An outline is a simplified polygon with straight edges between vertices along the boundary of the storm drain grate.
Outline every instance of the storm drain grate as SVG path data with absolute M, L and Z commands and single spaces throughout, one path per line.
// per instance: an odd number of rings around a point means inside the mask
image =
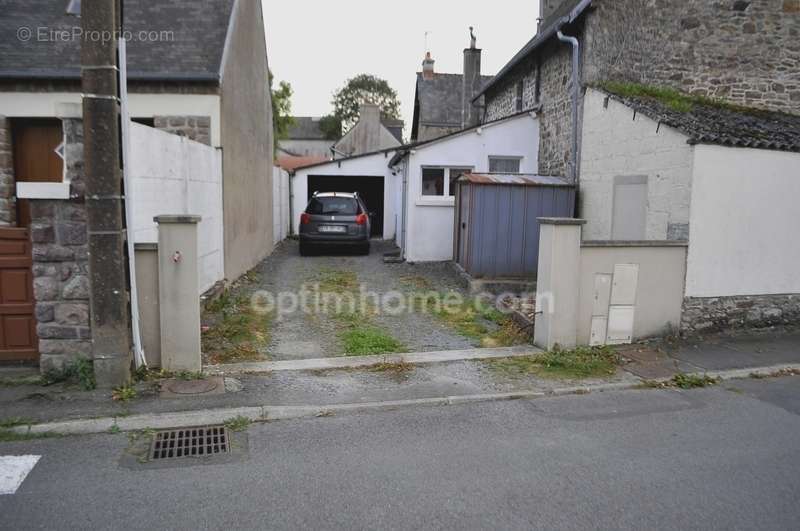
M 188 457 L 201 457 L 222 454 L 230 452 L 230 438 L 227 428 L 223 426 L 214 426 L 210 427 L 201 427 L 160 431 L 155 433 L 150 450 L 150 460 L 169 459 Z

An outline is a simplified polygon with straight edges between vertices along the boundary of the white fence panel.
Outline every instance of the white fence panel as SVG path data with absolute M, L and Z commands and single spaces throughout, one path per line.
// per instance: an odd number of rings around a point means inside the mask
M 290 219 L 289 206 L 290 208 L 289 173 L 277 166 L 273 168 L 273 213 L 274 221 L 273 225 L 274 231 L 274 243 L 276 244 L 282 241 L 288 237 Z
M 154 243 L 158 242 L 157 225 L 153 220 L 155 216 L 173 214 L 193 214 L 202 216 L 198 229 L 198 261 L 201 294 L 224 277 L 223 216 L 222 185 L 222 159 L 220 151 L 209 146 L 132 122 L 129 165 L 134 189 L 134 220 L 133 235 L 135 243 Z

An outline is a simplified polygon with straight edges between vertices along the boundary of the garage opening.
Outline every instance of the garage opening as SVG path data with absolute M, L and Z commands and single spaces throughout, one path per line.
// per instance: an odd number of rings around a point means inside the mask
M 362 198 L 370 212 L 374 213 L 371 222 L 371 237 L 382 238 L 384 229 L 384 177 L 358 176 L 340 176 L 308 175 L 308 199 L 310 199 L 314 192 L 347 192 L 352 193 L 357 192 Z

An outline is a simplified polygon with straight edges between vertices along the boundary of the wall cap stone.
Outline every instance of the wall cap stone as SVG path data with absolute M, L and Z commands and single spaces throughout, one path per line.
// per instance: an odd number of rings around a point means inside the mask
M 542 217 L 537 218 L 540 224 L 551 225 L 582 225 L 586 224 L 586 219 L 566 218 Z
M 581 247 L 666 247 L 688 247 L 688 241 L 678 240 L 636 240 L 632 241 L 614 240 L 589 240 L 581 242 Z
M 201 221 L 202 217 L 198 215 L 160 215 L 153 218 L 156 223 L 163 224 L 196 224 Z

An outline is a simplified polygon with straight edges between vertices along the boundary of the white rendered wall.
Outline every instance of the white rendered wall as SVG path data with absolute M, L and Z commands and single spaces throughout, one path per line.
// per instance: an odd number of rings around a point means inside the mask
M 273 243 L 276 244 L 287 238 L 289 229 L 289 176 L 288 172 L 279 167 L 274 166 L 272 183 L 273 187 L 273 230 L 274 234 Z
M 581 217 L 587 220 L 583 233 L 584 240 L 604 240 L 612 238 L 612 224 L 614 181 L 616 176 L 647 176 L 646 240 L 667 240 L 669 224 L 682 225 L 689 223 L 693 149 L 684 135 L 639 113 L 635 117 L 632 109 L 610 98 L 604 107 L 606 94 L 589 88 L 584 98 L 580 177 Z
M 800 154 L 774 151 L 704 145 L 697 145 L 695 151 L 691 207 L 691 234 L 688 257 L 686 295 L 690 297 L 704 297 L 800 293 L 800 186 Z
M 384 239 L 391 239 L 395 238 L 399 213 L 398 209 L 399 203 L 397 199 L 398 195 L 402 193 L 401 186 L 402 177 L 399 173 L 395 176 L 387 166 L 395 152 L 389 152 L 332 162 L 304 169 L 298 169 L 292 179 L 292 220 L 294 234 L 299 234 L 299 219 L 308 202 L 308 176 L 356 176 L 384 178 Z
M 421 171 L 423 166 L 472 167 L 475 173 L 488 172 L 490 156 L 504 156 L 521 157 L 520 172 L 536 174 L 538 167 L 539 126 L 537 119 L 528 113 L 516 117 L 435 141 L 416 148 L 409 157 L 409 171 L 407 245 L 405 251 L 406 259 L 411 262 L 438 261 L 453 260 L 454 197 L 421 196 Z
M 134 223 L 133 233 L 135 243 L 158 243 L 158 229 L 153 216 L 176 214 L 190 214 L 203 216 L 198 228 L 198 252 L 200 292 L 204 292 L 224 277 L 222 182 L 222 159 L 220 150 L 185 138 L 138 124 L 132 123 L 129 167 L 133 185 Z
M 190 115 L 201 116 L 209 116 L 211 120 L 211 145 L 217 147 L 221 146 L 220 125 L 220 99 L 218 95 L 174 94 L 151 94 L 129 93 L 129 113 L 132 118 L 152 118 L 156 116 Z M 49 93 L 21 92 L 6 92 L 0 98 L 0 116 L 13 117 L 56 117 L 56 105 L 63 103 L 81 103 L 81 97 L 79 93 L 56 92 Z

